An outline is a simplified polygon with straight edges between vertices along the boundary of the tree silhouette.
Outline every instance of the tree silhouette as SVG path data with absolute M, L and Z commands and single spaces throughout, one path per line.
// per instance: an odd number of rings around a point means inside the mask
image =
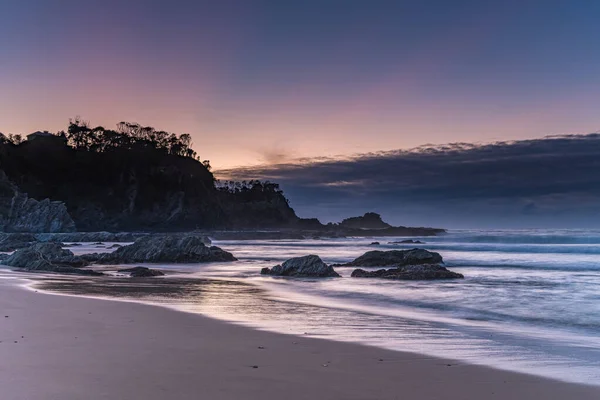
M 123 122 L 117 123 L 117 130 L 110 130 L 100 126 L 91 129 L 89 123 L 78 116 L 69 120 L 69 125 L 65 135 L 70 146 L 76 149 L 86 150 L 96 152 L 102 152 L 117 148 L 126 149 L 141 149 L 148 148 L 162 151 L 168 154 L 192 158 L 196 158 L 197 154 L 192 148 L 192 136 L 186 133 L 179 135 L 163 131 L 158 131 L 151 127 L 144 127 L 137 123 Z

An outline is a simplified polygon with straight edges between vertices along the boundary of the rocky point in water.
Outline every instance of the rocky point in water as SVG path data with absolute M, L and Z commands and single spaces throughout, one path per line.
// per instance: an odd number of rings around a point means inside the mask
M 405 239 L 406 240 L 388 242 L 391 244 L 424 244 L 426 243 L 419 240 Z
M 215 246 L 206 246 L 208 238 L 196 235 L 149 235 L 138 239 L 131 245 L 123 246 L 111 253 L 100 253 L 88 254 L 81 256 L 87 260 L 103 264 L 125 264 L 149 262 L 154 263 L 191 263 L 223 261 L 236 261 L 236 258 L 230 253 Z
M 351 277 L 378 278 L 404 280 L 422 280 L 445 279 L 463 278 L 463 275 L 449 270 L 442 266 L 443 259 L 439 253 L 429 251 L 417 248 L 409 250 L 375 251 L 368 252 L 343 266 L 377 267 L 392 266 L 396 268 L 386 269 L 381 269 L 374 271 L 366 271 L 362 269 L 357 269 L 352 272 Z
M 424 249 L 416 249 L 404 250 L 381 251 L 377 250 L 367 252 L 349 263 L 343 264 L 345 266 L 370 267 L 396 266 L 426 264 L 437 264 L 443 262 L 441 255 L 435 252 L 431 252 Z
M 316 255 L 308 255 L 306 256 L 293 258 L 286 261 L 280 265 L 277 265 L 272 268 L 264 268 L 261 270 L 261 274 L 265 275 L 299 277 L 340 277 L 340 275 L 330 266 L 326 264 Z
M 162 276 L 165 274 L 164 273 L 158 270 L 145 267 L 138 266 L 138 267 L 123 269 L 118 270 L 118 272 L 125 273 L 129 273 L 131 277 L 149 277 Z
M 449 279 L 460 279 L 465 277 L 462 274 L 451 271 L 441 265 L 435 264 L 421 264 L 419 265 L 408 265 L 391 269 L 381 269 L 374 271 L 366 271 L 362 269 L 357 269 L 352 272 L 351 277 L 366 278 L 378 278 L 398 280 L 426 280 Z
M 380 215 L 376 213 L 372 212 L 367 212 L 363 216 L 347 218 L 340 222 L 339 226 L 343 228 L 358 229 L 384 229 L 391 228 L 391 225 L 383 221 Z
M 87 269 L 80 269 L 90 264 L 84 259 L 75 255 L 70 251 L 62 248 L 60 244 L 56 243 L 35 243 L 29 247 L 22 249 L 16 251 L 2 261 L 3 264 L 28 271 L 43 271 L 72 274 L 89 275 L 103 275 L 102 273 Z

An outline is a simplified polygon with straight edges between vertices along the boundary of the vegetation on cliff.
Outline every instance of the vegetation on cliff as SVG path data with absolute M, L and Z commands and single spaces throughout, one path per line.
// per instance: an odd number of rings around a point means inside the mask
M 224 228 L 256 228 L 277 227 L 294 223 L 297 218 L 278 186 L 267 182 L 253 181 L 249 183 L 217 186 L 208 161 L 201 162 L 193 148 L 190 135 L 184 134 L 178 135 L 133 123 L 120 122 L 115 130 L 91 126 L 79 118 L 71 120 L 67 130 L 56 133 L 39 132 L 29 135 L 26 140 L 17 135 L 8 136 L 0 135 L 0 168 L 20 191 L 35 199 L 47 199 L 64 202 L 79 231 L 163 230 L 178 230 Z

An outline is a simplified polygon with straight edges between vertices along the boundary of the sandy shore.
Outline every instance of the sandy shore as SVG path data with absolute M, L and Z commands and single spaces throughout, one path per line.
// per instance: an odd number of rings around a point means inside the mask
M 523 399 L 600 399 L 600 387 L 577 385 L 407 353 L 390 351 L 364 346 L 257 331 L 196 315 L 140 304 L 43 294 L 16 287 L 14 281 L 0 279 L 0 387 L 2 400 L 73 399 L 283 399 Z

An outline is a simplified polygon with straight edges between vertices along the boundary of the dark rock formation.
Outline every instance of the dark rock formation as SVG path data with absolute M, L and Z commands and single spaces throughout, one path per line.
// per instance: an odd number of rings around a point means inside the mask
M 376 242 L 378 241 L 370 243 L 370 245 L 375 246 L 379 246 L 380 244 L 380 242 Z
M 27 233 L 13 233 L 11 234 L 5 234 L 0 240 L 0 251 L 9 252 L 30 246 L 32 244 L 38 242 L 35 236 L 31 234 Z
M 150 277 L 161 276 L 165 275 L 161 271 L 144 267 L 139 266 L 137 267 L 122 269 L 118 270 L 118 272 L 126 273 L 130 273 L 131 278 L 132 277 Z
M 59 201 L 51 201 L 47 198 L 40 201 L 28 197 L 26 193 L 21 192 L 13 183 L 9 181 L 4 172 L 0 170 L 0 231 L 7 232 L 68 232 L 75 231 L 75 224 L 68 213 L 65 204 Z
M 388 242 L 391 244 L 424 244 L 426 243 L 418 240 L 406 239 L 405 240 Z
M 91 242 L 95 243 L 104 242 L 134 242 L 138 237 L 145 236 L 145 234 L 138 234 L 126 232 L 121 232 L 115 233 L 100 231 L 102 232 L 80 232 L 64 233 L 42 234 L 37 234 L 36 236 L 40 241 L 47 242 Z
M 222 261 L 235 261 L 236 259 L 232 254 L 215 246 L 206 246 L 203 236 L 189 235 L 152 235 L 137 239 L 133 244 L 121 247 L 111 253 L 97 254 L 90 254 L 82 256 L 84 259 L 102 264 L 124 264 L 150 262 L 151 263 L 192 263 Z
M 392 226 L 384 222 L 379 214 L 371 212 L 367 212 L 363 216 L 348 218 L 344 220 L 338 225 L 343 228 L 356 229 L 382 229 L 391 228 Z
M 410 250 L 370 251 L 357 258 L 353 261 L 343 265 L 346 266 L 368 267 L 389 266 L 400 266 L 426 264 L 437 264 L 443 262 L 442 258 L 439 253 L 428 251 L 424 249 L 415 249 Z
M 339 277 L 340 275 L 334 271 L 334 269 L 326 264 L 317 255 L 307 255 L 309 256 L 298 257 L 287 260 L 283 264 L 275 266 L 272 268 L 264 268 L 261 270 L 261 274 L 266 275 L 283 276 L 300 277 Z
M 44 271 L 62 273 L 88 275 L 103 275 L 102 273 L 91 270 L 81 269 L 89 263 L 80 257 L 74 255 L 71 251 L 61 248 L 60 244 L 54 243 L 37 243 L 26 248 L 18 250 L 1 262 L 4 264 L 12 267 L 19 268 L 29 271 Z
M 449 270 L 442 266 L 435 264 L 422 264 L 420 265 L 408 265 L 392 269 L 381 269 L 374 271 L 366 271 L 362 269 L 357 269 L 352 272 L 351 277 L 368 278 L 378 278 L 398 280 L 426 280 L 449 279 L 460 279 L 465 277 L 463 275 Z

